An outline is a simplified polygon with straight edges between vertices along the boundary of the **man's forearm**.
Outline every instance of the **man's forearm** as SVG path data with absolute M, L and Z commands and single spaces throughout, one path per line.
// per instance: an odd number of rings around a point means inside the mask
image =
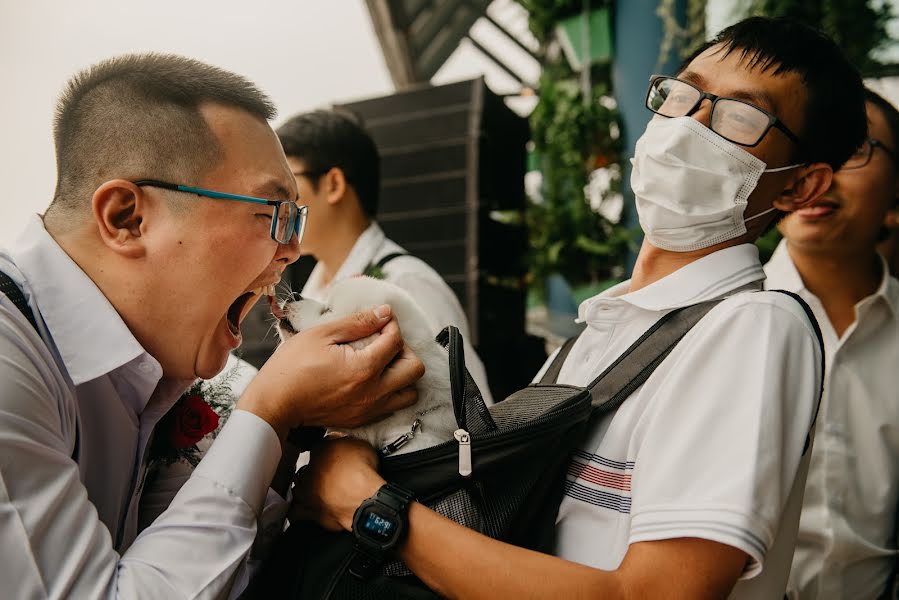
M 595 569 L 548 555 L 513 546 L 484 536 L 455 523 L 417 503 L 413 503 L 409 512 L 410 525 L 409 536 L 401 553 L 401 558 L 426 584 L 441 595 L 450 598 L 481 599 L 528 599 L 563 598 L 575 600 L 591 598 L 622 599 L 627 597 L 617 573 Z

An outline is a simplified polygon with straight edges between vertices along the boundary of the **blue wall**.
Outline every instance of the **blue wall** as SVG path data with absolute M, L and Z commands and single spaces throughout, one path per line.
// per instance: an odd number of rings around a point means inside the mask
M 644 106 L 649 77 L 656 72 L 670 74 L 680 65 L 677 50 L 672 51 L 666 63 L 658 67 L 659 50 L 662 37 L 662 22 L 655 13 L 660 0 L 621 0 L 615 3 L 614 46 L 612 73 L 613 88 L 623 122 L 623 134 L 626 162 L 624 176 L 625 215 L 622 221 L 629 226 L 638 226 L 638 221 L 633 202 L 633 195 L 630 188 L 630 158 L 633 154 L 636 141 L 643 132 L 651 114 Z M 684 23 L 686 0 L 677 0 L 676 7 L 678 21 Z M 632 270 L 635 257 L 631 257 L 626 269 L 628 273 Z

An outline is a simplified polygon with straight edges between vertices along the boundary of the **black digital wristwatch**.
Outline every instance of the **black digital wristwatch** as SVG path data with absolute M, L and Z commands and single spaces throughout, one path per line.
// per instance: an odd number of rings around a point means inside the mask
M 356 541 L 355 546 L 355 554 L 349 566 L 349 572 L 362 579 L 368 579 L 375 573 L 388 554 L 402 543 L 408 531 L 408 505 L 415 498 L 412 492 L 394 484 L 385 483 L 376 494 L 362 503 L 354 513 L 352 528 Z

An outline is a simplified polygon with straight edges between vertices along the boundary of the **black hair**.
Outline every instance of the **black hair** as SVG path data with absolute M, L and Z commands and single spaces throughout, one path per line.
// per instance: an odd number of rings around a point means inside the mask
M 864 87 L 858 71 L 849 61 L 836 43 L 820 31 L 788 18 L 750 17 L 723 30 L 714 38 L 705 44 L 686 60 L 681 70 L 700 54 L 715 46 L 723 46 L 723 58 L 737 51 L 748 67 L 777 75 L 785 73 L 797 73 L 805 85 L 807 96 L 802 127 L 796 132 L 801 141 L 794 157 L 803 162 L 826 162 L 836 171 L 863 142 L 867 128 L 864 101 Z
M 370 219 L 376 217 L 379 201 L 380 179 L 380 158 L 376 145 L 357 117 L 344 110 L 320 110 L 294 116 L 276 130 L 286 155 L 303 161 L 315 187 L 319 177 L 330 169 L 336 167 L 341 169 L 349 185 L 353 187 L 363 211 Z

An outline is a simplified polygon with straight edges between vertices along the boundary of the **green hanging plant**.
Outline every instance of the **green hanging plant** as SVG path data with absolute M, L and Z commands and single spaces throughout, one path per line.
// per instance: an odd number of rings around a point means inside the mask
M 850 0 L 752 0 L 747 14 L 776 17 L 783 16 L 792 18 L 818 28 L 831 37 L 842 48 L 849 60 L 855 64 L 864 75 L 876 72 L 881 65 L 874 55 L 891 41 L 886 26 L 892 16 L 889 4 L 885 2 Z
M 622 226 L 613 223 L 596 211 L 584 195 L 589 175 L 596 168 L 609 169 L 609 184 L 606 196 L 621 194 L 621 148 L 619 116 L 609 95 L 608 79 L 604 78 L 592 88 L 590 98 L 585 102 L 579 80 L 565 62 L 559 61 L 546 65 L 540 81 L 540 101 L 531 116 L 532 136 L 543 177 L 541 199 L 530 199 L 527 216 L 530 235 L 530 273 L 533 280 L 542 282 L 550 273 L 559 273 L 575 284 L 621 277 L 627 252 L 634 246 L 634 233 Z
M 687 58 L 706 41 L 707 34 L 705 24 L 707 0 L 687 0 L 685 12 L 685 23 L 681 25 L 676 15 L 676 6 L 680 0 L 661 0 L 655 12 L 662 22 L 663 30 L 656 70 L 661 70 L 662 66 L 667 62 L 673 51 L 677 48 L 677 57 L 682 60 Z

